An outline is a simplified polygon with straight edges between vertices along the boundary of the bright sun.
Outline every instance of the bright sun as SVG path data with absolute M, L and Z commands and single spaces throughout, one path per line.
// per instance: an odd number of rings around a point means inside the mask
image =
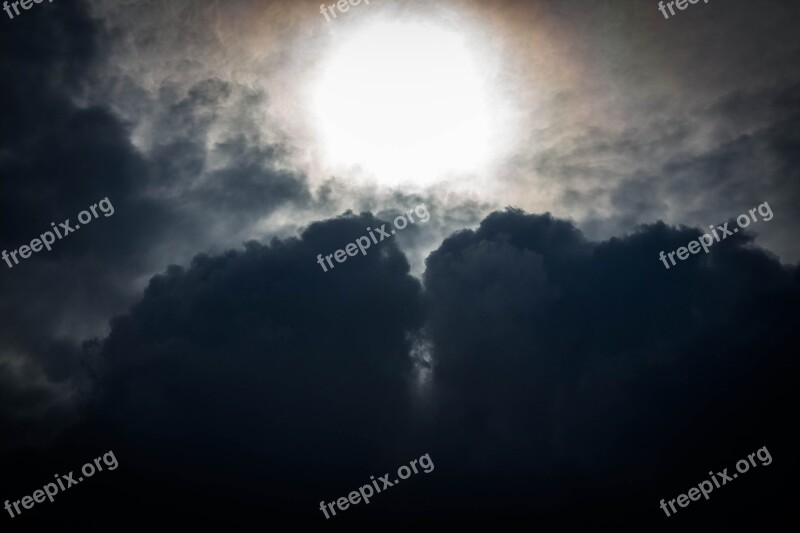
M 414 183 L 423 184 L 451 172 L 476 172 L 487 159 L 490 127 L 485 85 L 476 62 L 463 38 L 455 32 L 428 24 L 383 22 L 369 26 L 352 37 L 334 52 L 322 72 L 314 97 L 314 109 L 322 137 L 328 164 L 339 170 L 358 165 L 380 182 L 388 184 Z

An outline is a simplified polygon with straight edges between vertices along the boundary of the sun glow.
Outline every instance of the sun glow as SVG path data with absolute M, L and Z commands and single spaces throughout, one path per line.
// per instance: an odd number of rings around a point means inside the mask
M 334 53 L 323 69 L 314 94 L 314 109 L 327 165 L 338 171 L 358 166 L 383 184 L 417 183 L 424 184 L 452 172 L 478 172 L 488 157 L 491 128 L 485 81 L 465 39 L 456 32 L 429 24 L 384 22 L 371 25 L 350 38 Z

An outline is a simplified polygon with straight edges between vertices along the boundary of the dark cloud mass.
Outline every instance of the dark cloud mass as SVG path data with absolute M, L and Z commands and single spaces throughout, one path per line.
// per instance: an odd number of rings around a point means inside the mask
M 217 151 L 227 155 L 203 184 L 189 187 L 188 180 L 204 171 L 208 127 L 217 105 L 231 94 L 230 86 L 213 78 L 197 84 L 180 95 L 165 89 L 163 99 L 168 102 L 158 126 L 168 139 L 152 154 L 144 154 L 132 143 L 133 127 L 107 106 L 81 104 L 105 58 L 102 51 L 112 38 L 88 15 L 84 2 L 61 2 L 45 11 L 34 10 L 4 26 L 0 42 L 0 72 L 4 80 L 0 102 L 0 175 L 3 183 L 0 198 L 0 241 L 3 250 L 15 250 L 50 229 L 50 224 L 70 219 L 74 226 L 78 212 L 107 197 L 116 212 L 54 244 L 52 252 L 42 252 L 5 271 L 0 283 L 2 292 L 0 342 L 4 347 L 0 367 L 9 395 L 38 398 L 35 410 L 10 401 L 0 404 L 0 415 L 7 437 L 0 447 L 29 439 L 29 435 L 53 434 L 53 425 L 62 426 L 75 417 L 77 396 L 86 385 L 79 342 L 103 331 L 109 317 L 122 311 L 136 299 L 143 279 L 164 268 L 164 258 L 179 260 L 213 244 L 214 235 L 231 226 L 241 227 L 289 200 L 303 202 L 308 197 L 299 174 L 274 168 L 282 153 L 280 146 L 264 146 L 242 133 L 238 138 L 220 141 Z M 214 224 L 208 218 L 214 204 Z M 21 419 L 15 412 L 19 409 L 27 414 Z
M 649 19 L 650 0 L 623 14 L 609 2 L 540 2 L 454 3 L 456 8 L 484 14 L 487 27 L 529 40 L 525 24 L 535 25 L 541 93 L 553 92 L 554 111 L 598 94 L 597 102 L 563 114 L 563 131 L 538 118 L 526 126 L 547 141 L 514 155 L 493 184 L 520 198 L 505 210 L 495 193 L 452 191 L 442 184 L 420 191 L 358 185 L 346 175 L 317 176 L 309 161 L 318 150 L 285 117 L 297 112 L 291 83 L 253 82 L 289 78 L 317 54 L 321 17 L 311 2 L 124 2 L 42 2 L 1 26 L 0 53 L 0 247 L 13 250 L 107 196 L 116 210 L 11 269 L 0 261 L 0 501 L 22 499 L 60 475 L 112 449 L 120 464 L 3 523 L 11 531 L 49 531 L 77 526 L 86 531 L 300 528 L 319 530 L 465 526 L 500 529 L 663 531 L 781 531 L 794 520 L 797 492 L 796 380 L 800 317 L 800 266 L 791 262 L 797 254 L 800 78 L 785 58 L 799 48 L 788 29 L 799 11 L 788 2 L 737 8 L 698 3 L 673 21 L 674 55 L 653 44 L 666 21 Z M 775 215 L 666 270 L 658 257 L 702 235 L 696 224 L 720 223 L 768 200 Z M 436 466 L 327 521 L 318 508 L 427 452 Z M 774 458 L 668 518 L 658 507 L 764 446 Z M 325 272 L 316 261 L 424 202 L 431 221 L 416 224 Z M 665 103 L 659 76 L 641 66 L 660 58 L 667 74 L 697 83 L 681 105 Z M 588 119 L 606 105 L 605 84 L 617 85 L 627 108 L 608 108 L 607 130 Z M 694 31 L 706 24 L 711 38 L 736 29 L 729 53 L 715 39 L 701 58 Z M 735 70 L 720 68 L 697 80 L 714 56 Z M 284 46 L 302 29 L 302 54 Z M 407 3 L 408 13 L 427 13 L 424 3 Z M 530 198 L 554 207 L 532 213 Z
M 678 247 L 699 232 L 656 224 L 627 237 L 596 244 L 587 242 L 570 222 L 510 210 L 489 215 L 477 230 L 461 232 L 446 240 L 428 259 L 424 294 L 400 251 L 392 245 L 323 274 L 313 259 L 330 242 L 350 242 L 376 219 L 351 215 L 310 226 L 300 239 L 248 244 L 245 250 L 214 257 L 198 256 L 186 270 L 174 266 L 151 281 L 140 303 L 113 323 L 111 334 L 97 347 L 96 388 L 85 424 L 66 439 L 81 450 L 109 442 L 129 467 L 107 482 L 123 492 L 136 485 L 138 506 L 158 508 L 160 497 L 171 501 L 165 521 L 202 501 L 240 518 L 266 513 L 277 518 L 314 521 L 319 498 L 330 498 L 424 451 L 436 459 L 437 474 L 410 492 L 387 496 L 353 520 L 366 520 L 391 511 L 409 520 L 458 519 L 450 513 L 500 521 L 505 517 L 542 516 L 563 524 L 651 524 L 654 504 L 763 445 L 768 445 L 776 466 L 746 478 L 762 490 L 719 492 L 692 519 L 712 523 L 759 523 L 763 512 L 739 512 L 726 519 L 732 500 L 771 513 L 767 522 L 784 518 L 791 496 L 783 491 L 797 460 L 791 456 L 795 438 L 785 421 L 792 416 L 799 296 L 796 270 L 787 269 L 742 237 L 665 273 L 653 250 Z M 409 350 L 413 334 L 423 330 L 432 343 L 434 411 L 420 417 Z M 89 508 L 78 502 L 63 512 L 80 514 Z M 128 503 L 114 502 L 109 509 L 123 509 Z
M 748 238 L 722 243 L 713 255 L 695 257 L 666 272 L 656 256 L 660 249 L 674 249 L 700 234 L 695 230 L 670 228 L 662 224 L 643 227 L 634 235 L 589 246 L 571 224 L 551 218 L 509 211 L 490 215 L 477 231 L 453 236 L 429 257 L 425 281 L 430 308 L 429 327 L 434 346 L 440 411 L 446 429 L 448 454 L 457 453 L 472 470 L 494 478 L 499 471 L 512 480 L 507 491 L 486 483 L 512 501 L 552 510 L 553 500 L 535 498 L 539 491 L 556 495 L 564 513 L 583 506 L 593 511 L 582 519 L 586 525 L 620 521 L 616 515 L 624 511 L 630 525 L 670 491 L 678 493 L 725 457 L 736 458 L 739 449 L 757 446 L 758 439 L 792 447 L 794 433 L 784 424 L 794 404 L 791 383 L 796 367 L 792 355 L 798 329 L 796 270 L 786 269 L 762 251 L 748 246 Z M 776 486 L 768 498 L 786 502 Z

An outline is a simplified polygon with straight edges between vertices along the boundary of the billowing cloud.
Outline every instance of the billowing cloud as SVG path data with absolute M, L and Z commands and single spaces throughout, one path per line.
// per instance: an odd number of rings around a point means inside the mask
M 792 353 L 800 321 L 797 270 L 784 268 L 771 255 L 751 246 L 750 236 L 722 242 L 707 255 L 694 256 L 667 271 L 658 259 L 659 250 L 673 250 L 700 235 L 696 229 L 671 228 L 661 223 L 640 228 L 634 235 L 589 244 L 572 224 L 546 215 L 528 215 L 512 210 L 488 216 L 477 230 L 454 235 L 429 257 L 424 278 L 429 309 L 428 332 L 433 345 L 434 389 L 438 398 L 438 418 L 429 438 L 441 442 L 437 454 L 454 460 L 475 498 L 472 510 L 491 517 L 499 500 L 537 513 L 567 516 L 576 513 L 575 523 L 652 523 L 659 499 L 679 494 L 708 471 L 768 443 L 788 455 L 795 439 L 786 423 L 793 407 L 792 378 L 797 369 Z
M 370 215 L 348 215 L 311 225 L 300 238 L 248 244 L 245 250 L 197 257 L 188 268 L 173 267 L 151 280 L 140 303 L 113 322 L 111 334 L 92 349 L 91 372 L 96 381 L 85 424 L 67 440 L 85 450 L 101 439 L 126 461 L 131 473 L 108 483 L 152 488 L 142 502 L 169 496 L 178 510 L 202 503 L 243 517 L 269 510 L 270 515 L 314 521 L 319 499 L 333 499 L 418 454 L 429 452 L 437 461 L 437 478 L 418 482 L 416 491 L 383 496 L 379 506 L 363 511 L 362 520 L 402 511 L 410 520 L 468 514 L 489 519 L 503 501 L 508 515 L 573 516 L 575 525 L 588 516 L 597 523 L 651 523 L 661 497 L 676 495 L 714 469 L 765 445 L 791 469 L 792 377 L 797 369 L 791 355 L 798 329 L 798 275 L 752 244 L 749 235 L 735 236 L 667 271 L 658 259 L 658 250 L 676 248 L 699 234 L 696 229 L 649 225 L 630 236 L 597 243 L 586 240 L 571 222 L 511 209 L 489 215 L 477 229 L 454 233 L 428 258 L 423 290 L 392 240 L 325 273 L 314 260 L 334 242 L 346 245 L 379 222 Z M 760 487 L 727 498 L 773 498 L 782 475 L 776 467 L 749 480 Z M 432 361 L 432 376 L 420 390 L 419 378 L 420 350 Z M 721 495 L 700 512 L 715 516 L 724 499 Z

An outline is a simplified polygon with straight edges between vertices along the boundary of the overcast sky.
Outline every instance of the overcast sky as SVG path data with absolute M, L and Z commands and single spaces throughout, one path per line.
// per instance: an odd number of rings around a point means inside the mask
M 437 468 L 334 518 L 337 523 L 449 523 L 527 519 L 532 527 L 614 525 L 637 531 L 778 521 L 788 512 L 798 444 L 793 434 L 800 269 L 800 137 L 800 6 L 792 1 L 701 1 L 665 20 L 653 0 L 410 1 L 373 0 L 327 21 L 317 2 L 250 0 L 54 0 L 0 19 L 0 247 L 10 253 L 106 197 L 115 209 L 19 263 L 0 261 L 0 501 L 21 499 L 61 473 L 113 448 L 121 468 L 9 520 L 23 529 L 83 520 L 91 530 L 108 530 L 110 517 L 130 516 L 133 524 L 292 523 L 336 528 L 318 508 L 427 452 Z M 658 506 L 766 444 L 775 460 L 668 519 Z M 773 214 L 667 270 L 658 257 L 766 202 Z M 316 262 L 422 203 L 431 215 L 327 272 Z

